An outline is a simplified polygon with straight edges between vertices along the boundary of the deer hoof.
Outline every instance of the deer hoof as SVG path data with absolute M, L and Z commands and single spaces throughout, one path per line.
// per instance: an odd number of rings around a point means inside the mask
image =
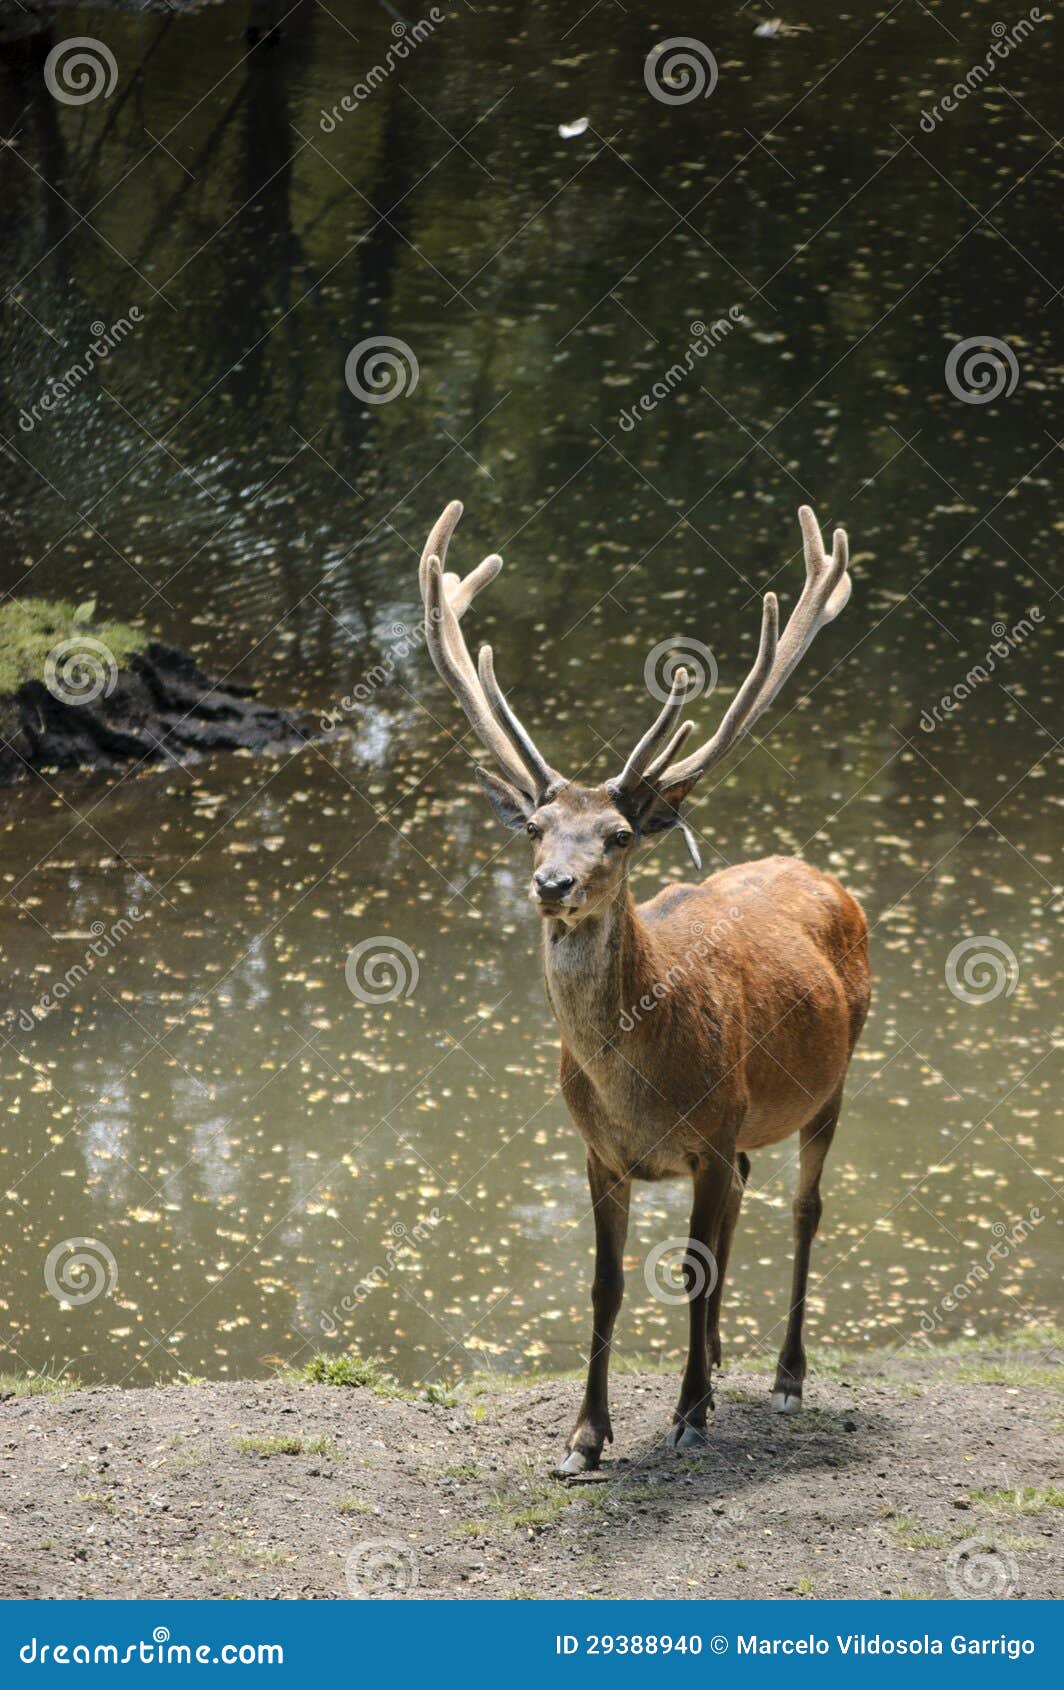
M 588 1452 L 576 1449 L 569 1452 L 566 1456 L 553 1470 L 553 1476 L 561 1478 L 567 1478 L 584 1472 L 597 1466 L 597 1459 Z
M 709 1437 L 706 1428 L 686 1425 L 679 1423 L 672 1428 L 669 1437 L 669 1442 L 672 1447 L 684 1449 L 693 1448 L 703 1448 L 709 1445 Z
M 773 1411 L 782 1414 L 794 1415 L 802 1411 L 802 1399 L 800 1393 L 781 1391 L 775 1391 L 771 1399 L 771 1407 Z

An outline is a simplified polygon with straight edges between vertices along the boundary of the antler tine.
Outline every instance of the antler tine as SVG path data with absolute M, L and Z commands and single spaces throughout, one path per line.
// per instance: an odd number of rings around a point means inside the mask
M 839 528 L 834 531 L 831 556 L 825 554 L 819 525 L 810 507 L 804 506 L 797 511 L 802 531 L 806 570 L 806 585 L 781 640 L 781 666 L 786 661 L 784 680 L 820 629 L 836 617 L 848 601 L 852 586 L 848 573 L 848 542 L 845 530 Z
M 431 530 L 422 552 L 419 567 L 419 581 L 423 599 L 426 592 L 429 562 L 433 558 L 438 559 L 442 570 L 445 563 L 448 545 L 464 509 L 461 501 L 454 500 L 448 503 Z
M 469 653 L 458 622 L 478 592 L 499 573 L 503 560 L 495 553 L 486 558 L 464 578 L 442 571 L 447 548 L 463 509 L 459 501 L 451 501 L 431 530 L 420 560 L 419 575 L 425 611 L 426 642 L 435 667 L 460 704 L 476 734 L 513 784 L 534 797 L 562 778 L 551 769 L 509 707 L 495 681 L 489 655 L 487 668 L 494 694 L 489 695 Z
M 663 744 L 670 736 L 682 709 L 687 690 L 688 677 L 686 669 L 679 665 L 674 673 L 670 691 L 657 718 L 635 746 L 618 777 L 609 783 L 610 792 L 619 795 L 636 787 L 645 774 L 647 767 Z
M 643 775 L 645 781 L 654 783 L 656 779 L 675 757 L 677 751 L 693 732 L 695 724 L 690 720 L 680 724 L 667 744 L 647 766 Z
M 503 560 L 498 554 L 489 554 L 463 581 L 456 575 L 444 575 L 445 587 L 456 620 L 460 621 L 469 605 L 483 586 L 487 585 L 502 570 Z
M 762 624 L 758 651 L 755 662 L 712 739 L 681 762 L 665 768 L 658 778 L 657 785 L 663 786 L 694 777 L 725 754 L 750 724 L 756 699 L 768 681 L 778 649 L 778 602 L 775 593 L 766 593 L 763 603 Z
M 512 745 L 525 764 L 537 776 L 538 790 L 541 795 L 563 779 L 542 757 L 527 731 L 512 709 L 495 676 L 492 647 L 487 643 L 480 648 L 478 663 L 479 676 L 484 693 L 490 706 Z
M 825 554 L 819 526 L 811 509 L 803 505 L 798 513 L 803 536 L 806 576 L 804 589 L 782 635 L 778 635 L 778 605 L 774 593 L 765 596 L 760 644 L 755 663 L 712 738 L 683 760 L 653 773 L 656 785 L 663 786 L 695 778 L 721 759 L 769 707 L 821 628 L 831 622 L 847 604 L 853 586 L 848 571 L 848 542 L 844 529 L 835 529 L 831 556 Z

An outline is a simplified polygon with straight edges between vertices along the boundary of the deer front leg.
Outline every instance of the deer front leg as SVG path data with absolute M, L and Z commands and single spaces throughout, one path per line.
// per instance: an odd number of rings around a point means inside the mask
M 608 1371 L 613 1328 L 623 1297 L 623 1253 L 629 1218 L 630 1180 L 614 1176 L 591 1152 L 586 1165 L 594 1216 L 596 1239 L 596 1256 L 592 1295 L 593 1320 L 587 1380 L 583 1402 L 568 1444 L 568 1453 L 555 1471 L 566 1477 L 598 1466 L 603 1445 L 613 1437 L 608 1408 Z
M 711 1247 L 719 1239 L 734 1176 L 732 1156 L 712 1156 L 711 1162 L 694 1173 L 694 1197 L 689 1230 L 689 1243 L 683 1266 L 684 1279 L 689 1299 L 690 1338 L 689 1352 L 670 1441 L 679 1448 L 706 1444 L 707 1411 L 713 1408 L 707 1335 L 707 1312 L 719 1278 L 718 1264 Z
M 707 1305 L 707 1333 L 711 1366 L 721 1366 L 721 1346 L 719 1330 L 719 1318 L 725 1278 L 733 1235 L 740 1211 L 744 1192 L 750 1169 L 749 1157 L 740 1151 L 736 1157 L 736 1167 L 721 1223 L 718 1240 L 714 1248 L 717 1272 L 717 1281 Z

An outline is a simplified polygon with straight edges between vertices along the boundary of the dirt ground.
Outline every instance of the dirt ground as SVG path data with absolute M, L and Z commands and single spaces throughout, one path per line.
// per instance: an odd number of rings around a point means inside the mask
M 600 1472 L 566 1484 L 549 1477 L 580 1395 L 572 1379 L 465 1391 L 458 1407 L 397 1400 L 363 1388 L 271 1382 L 206 1384 L 139 1390 L 81 1389 L 53 1397 L 15 1395 L 0 1402 L 0 1590 L 8 1598 L 460 1596 L 693 1598 L 1054 1596 L 1062 1593 L 1059 1377 L 1052 1356 L 969 1352 L 940 1360 L 891 1363 L 880 1373 L 863 1364 L 809 1381 L 805 1414 L 785 1419 L 769 1411 L 767 1376 L 725 1371 L 708 1449 L 680 1454 L 663 1446 L 677 1380 L 657 1372 L 617 1376 L 613 1403 L 614 1445 Z

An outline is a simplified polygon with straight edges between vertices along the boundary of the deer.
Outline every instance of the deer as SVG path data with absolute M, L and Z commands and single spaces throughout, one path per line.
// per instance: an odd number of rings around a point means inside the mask
M 727 866 L 696 884 L 674 882 L 637 905 L 628 882 L 633 863 L 669 833 L 680 832 L 699 870 L 698 847 L 681 807 L 699 781 L 737 746 L 770 706 L 822 628 L 842 612 L 851 594 L 846 531 L 837 528 L 829 555 L 812 509 L 800 507 L 806 584 L 781 634 L 776 594 L 764 594 L 758 654 L 710 739 L 681 755 L 694 723 L 680 720 L 688 690 L 688 671 L 677 664 L 661 709 L 615 776 L 596 786 L 567 779 L 548 763 L 498 684 L 491 645 L 483 644 L 474 664 L 460 624 L 471 603 L 503 567 L 492 553 L 463 578 L 445 569 L 448 546 L 464 507 L 453 500 L 428 534 L 419 569 L 427 652 L 499 773 L 477 762 L 474 774 L 502 826 L 526 833 L 533 854 L 528 897 L 540 920 L 545 991 L 561 1035 L 560 1091 L 584 1143 L 595 1238 L 591 1338 L 584 1396 L 556 1475 L 565 1479 L 596 1468 L 613 1433 L 607 1399 L 611 1346 L 624 1291 L 624 1257 L 632 1182 L 690 1178 L 694 1196 L 678 1274 L 689 1315 L 688 1353 L 667 1443 L 680 1449 L 707 1445 L 713 1368 L 721 1365 L 719 1316 L 729 1254 L 751 1165 L 750 1154 L 798 1134 L 791 1294 L 770 1403 L 781 1414 L 800 1411 L 806 1374 L 803 1328 L 811 1249 L 822 1216 L 821 1177 L 839 1118 L 846 1073 L 869 1006 L 868 926 L 861 907 L 837 879 L 797 858 L 776 856 Z

